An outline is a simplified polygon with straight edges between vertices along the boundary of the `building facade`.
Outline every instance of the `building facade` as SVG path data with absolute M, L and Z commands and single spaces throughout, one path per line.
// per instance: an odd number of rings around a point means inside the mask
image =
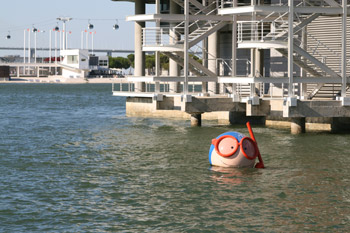
M 155 0 L 144 1 L 138 0 L 128 0 L 135 3 L 135 15 L 126 17 L 128 21 L 135 21 L 135 72 L 133 77 L 129 77 L 128 81 L 133 82 L 132 92 L 146 95 L 149 91 L 145 82 L 154 84 L 153 94 L 162 96 L 178 94 L 186 101 L 191 102 L 195 83 L 198 87 L 195 95 L 204 96 L 228 96 L 234 102 L 251 102 L 256 106 L 264 99 L 282 99 L 294 108 L 299 100 L 339 100 L 344 107 L 350 105 L 349 84 L 350 68 L 350 18 L 348 18 L 350 1 L 346 0 Z M 144 52 L 156 53 L 156 71 L 154 76 L 144 76 Z M 160 52 L 169 57 L 169 76 L 160 75 L 159 56 Z M 146 4 L 155 4 L 155 13 L 145 14 Z M 133 96 L 122 92 L 113 94 Z

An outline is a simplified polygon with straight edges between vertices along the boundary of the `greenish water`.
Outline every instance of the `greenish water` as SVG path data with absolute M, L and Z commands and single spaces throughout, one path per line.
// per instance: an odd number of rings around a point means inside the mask
M 285 131 L 253 126 L 267 169 L 216 169 L 209 166 L 208 155 L 211 139 L 224 132 L 231 130 L 249 134 L 244 126 L 218 126 L 207 121 L 202 128 L 191 128 L 189 122 L 180 120 L 131 118 L 125 118 L 125 99 L 111 96 L 111 85 L 1 84 L 0 92 L 0 232 L 208 232 L 303 232 L 307 231 L 324 232 L 350 232 L 350 135 L 332 134 L 309 134 L 294 136 Z

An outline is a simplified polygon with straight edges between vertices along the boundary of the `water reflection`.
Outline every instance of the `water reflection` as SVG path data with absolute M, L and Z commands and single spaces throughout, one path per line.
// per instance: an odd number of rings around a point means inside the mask
M 217 182 L 222 184 L 239 185 L 246 181 L 247 177 L 246 179 L 245 175 L 250 172 L 247 170 L 251 170 L 254 168 L 229 168 L 225 167 L 211 166 L 209 170 L 213 171 L 213 175 L 211 177 L 213 180 Z

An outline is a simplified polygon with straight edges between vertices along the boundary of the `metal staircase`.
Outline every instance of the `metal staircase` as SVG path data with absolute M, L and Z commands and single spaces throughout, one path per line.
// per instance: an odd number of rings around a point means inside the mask
M 143 30 L 143 51 L 159 51 L 175 61 L 180 65 L 183 66 L 184 62 L 183 52 L 184 40 L 185 42 L 184 30 L 185 22 L 182 22 L 173 27 L 145 28 Z M 193 47 L 213 33 L 219 30 L 228 24 L 228 21 L 216 20 L 205 20 L 196 20 L 189 25 L 189 33 L 188 38 L 189 48 Z M 209 16 L 217 14 L 216 0 L 206 1 L 206 6 L 202 5 L 198 0 L 189 0 L 190 12 L 191 15 L 200 15 Z M 204 76 L 217 77 L 217 75 L 204 66 L 193 59 L 189 57 L 189 70 L 194 74 L 200 76 Z M 172 0 L 183 8 L 185 0 Z
M 174 27 L 146 28 L 143 29 L 143 46 L 152 48 L 153 51 L 163 51 L 167 48 L 169 52 L 170 51 L 178 51 L 183 48 L 184 40 L 184 24 L 186 23 L 182 22 Z M 228 22 L 219 20 L 196 20 L 189 25 L 190 32 L 188 38 L 190 48 L 209 36 L 213 33 L 219 30 L 228 24 Z M 216 6 L 216 1 L 212 1 L 206 6 L 201 5 L 198 1 L 190 0 L 191 6 L 192 6 L 191 11 L 193 15 L 216 15 L 217 11 Z M 183 7 L 184 3 L 184 0 L 175 0 L 176 3 Z M 147 51 L 151 50 L 151 49 L 147 49 Z
M 216 77 L 217 75 L 201 64 L 195 60 L 193 58 L 189 57 L 189 71 L 198 76 L 203 76 Z M 184 65 L 184 53 L 182 52 L 173 52 L 175 53 L 167 52 L 163 52 L 163 54 L 177 62 L 177 63 L 183 67 Z
M 189 0 L 189 12 L 190 14 L 195 15 L 201 12 L 205 14 L 206 14 L 211 10 L 208 7 L 204 6 L 196 0 Z M 184 8 L 185 1 L 183 0 L 171 0 L 174 2 L 183 8 Z M 214 2 L 216 1 L 211 1 Z
M 312 76 L 317 77 L 327 76 L 336 77 L 340 77 L 338 73 L 328 66 L 322 57 L 322 52 L 316 51 L 320 48 L 323 48 L 323 52 L 325 50 L 329 53 L 336 53 L 320 42 L 309 33 L 308 38 L 312 37 L 312 39 L 317 41 L 317 46 L 312 48 L 308 46 L 307 51 L 299 47 L 297 43 L 294 43 L 294 53 L 296 53 L 293 57 L 293 62 Z M 327 84 L 319 83 L 321 84 L 311 85 L 309 83 L 308 95 L 308 99 L 316 98 L 319 99 L 335 99 L 336 95 L 339 95 L 341 88 L 341 84 Z M 294 25 L 293 30 L 294 34 L 298 33 L 301 29 L 319 17 L 322 14 L 316 13 L 308 16 L 304 16 L 301 21 L 299 17 L 299 22 Z M 285 40 L 288 35 L 288 25 L 286 26 L 283 22 L 281 28 L 267 34 L 266 38 L 277 40 Z M 288 55 L 288 50 L 283 48 L 278 48 L 277 51 L 287 58 Z M 309 4 L 318 5 L 317 0 Z M 294 40 L 298 42 L 298 37 Z M 308 51 L 312 51 L 311 55 Z M 300 59 L 302 55 L 304 59 Z M 304 61 L 306 57 L 307 61 Z M 321 57 L 322 63 L 320 60 Z

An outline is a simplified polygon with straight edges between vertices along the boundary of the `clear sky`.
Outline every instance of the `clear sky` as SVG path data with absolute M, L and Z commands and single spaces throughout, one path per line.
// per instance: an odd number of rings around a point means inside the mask
M 62 16 L 74 18 L 73 20 L 67 23 L 67 31 L 70 31 L 68 47 L 81 48 L 81 32 L 87 29 L 88 19 L 90 19 L 90 23 L 94 25 L 93 33 L 95 30 L 94 40 L 94 48 L 125 49 L 133 49 L 134 45 L 134 23 L 125 21 L 126 16 L 134 14 L 134 3 L 128 2 L 113 2 L 109 0 L 12 0 L 3 0 L 1 5 L 0 22 L 0 47 L 23 47 L 24 41 L 24 30 L 33 26 L 39 30 L 44 30 L 45 33 L 37 33 L 37 47 L 49 47 L 49 32 L 58 24 L 61 30 L 63 24 L 55 19 Z M 23 55 L 23 51 L 0 51 L 0 56 L 12 54 Z M 118 30 L 113 30 L 113 26 L 116 22 L 116 18 L 120 27 Z M 6 37 L 9 32 L 12 38 L 7 41 Z M 34 46 L 33 37 L 32 38 L 32 46 Z M 54 41 L 54 34 L 51 35 Z M 149 12 L 150 5 L 147 9 Z

